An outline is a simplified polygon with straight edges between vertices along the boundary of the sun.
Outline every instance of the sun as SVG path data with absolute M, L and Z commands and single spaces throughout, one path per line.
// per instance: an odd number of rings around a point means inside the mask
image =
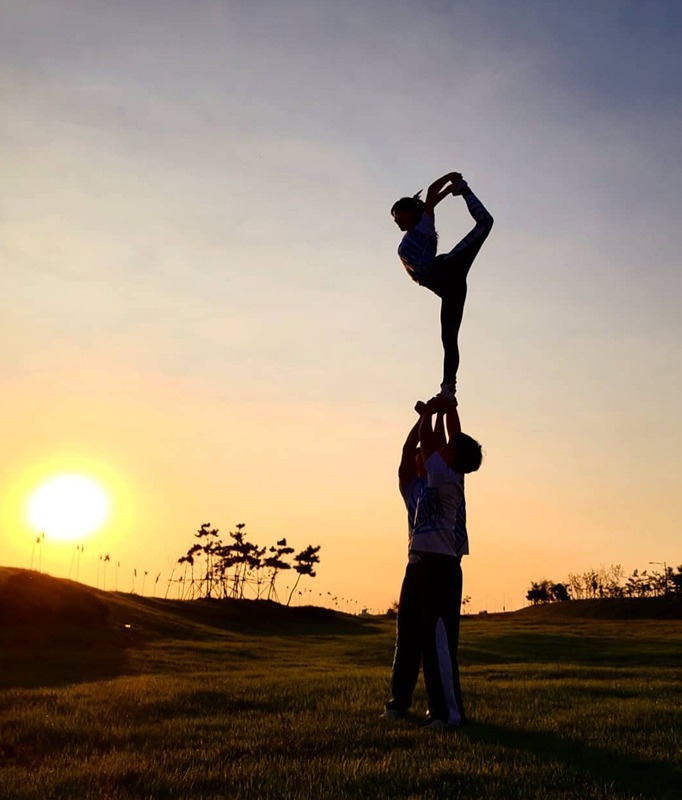
M 26 509 L 28 522 L 34 530 L 52 538 L 64 541 L 78 540 L 98 529 L 108 520 L 110 512 L 110 496 L 102 485 L 95 480 L 82 474 L 67 473 L 54 476 L 40 484 L 29 496 Z

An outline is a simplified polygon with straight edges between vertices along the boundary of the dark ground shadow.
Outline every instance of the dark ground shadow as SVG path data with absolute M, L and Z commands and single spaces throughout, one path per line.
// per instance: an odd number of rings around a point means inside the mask
M 61 629 L 57 632 L 33 629 L 30 635 L 16 635 L 16 632 L 0 631 L 0 689 L 53 687 L 112 678 L 129 672 L 127 653 L 130 642 L 125 632 L 109 625 L 98 628 Z
M 682 768 L 675 768 L 668 765 L 625 756 L 620 752 L 561 738 L 548 732 L 535 732 L 510 728 L 492 724 L 470 722 L 458 734 L 476 742 L 497 745 L 568 764 L 584 773 L 586 778 L 600 785 L 610 787 L 614 795 L 618 793 L 629 797 L 634 796 L 656 800 L 679 800 L 682 783 Z
M 662 639 L 659 633 L 651 633 L 650 646 L 646 646 L 647 641 L 641 634 L 636 638 L 629 638 L 622 633 L 608 635 L 603 631 L 598 634 L 581 631 L 579 635 L 567 629 L 553 632 L 538 630 L 516 630 L 511 633 L 491 631 L 489 635 L 477 636 L 472 640 L 462 637 L 461 664 L 496 665 L 523 663 L 570 665 L 589 667 L 595 666 L 642 667 L 674 667 L 682 656 L 682 642 L 676 638 Z

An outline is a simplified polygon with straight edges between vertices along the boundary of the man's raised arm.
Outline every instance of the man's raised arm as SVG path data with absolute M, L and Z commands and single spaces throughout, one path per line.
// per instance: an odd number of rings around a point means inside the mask
M 457 407 L 453 400 L 439 395 L 428 401 L 419 426 L 419 437 L 424 461 L 428 460 L 431 455 L 442 447 L 444 443 L 444 437 L 437 419 L 435 430 L 432 421 L 432 415 L 435 413 L 439 415 L 444 414 L 445 424 L 448 436 L 448 444 L 461 430 L 461 426 Z
M 427 406 L 419 400 L 415 406 L 415 410 L 420 416 L 409 432 L 403 446 L 401 461 L 399 467 L 398 474 L 400 482 L 405 482 L 411 480 L 416 475 L 416 465 L 415 460 L 416 450 L 419 444 L 419 434 L 423 411 Z
M 448 409 L 445 417 L 448 439 L 448 443 L 457 435 L 462 432 L 461 424 L 457 406 L 450 401 L 451 405 Z
M 440 409 L 437 413 L 433 429 L 436 443 L 436 449 L 439 449 L 447 444 L 444 420 L 444 412 Z

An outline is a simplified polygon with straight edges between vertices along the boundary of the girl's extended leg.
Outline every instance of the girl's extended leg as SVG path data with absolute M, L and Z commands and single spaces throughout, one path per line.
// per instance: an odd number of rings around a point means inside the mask
M 474 227 L 451 251 L 443 257 L 446 262 L 452 259 L 450 266 L 455 269 L 464 271 L 465 278 L 482 245 L 488 236 L 493 225 L 493 218 L 480 201 L 467 186 L 462 195 L 469 211 L 476 223 Z

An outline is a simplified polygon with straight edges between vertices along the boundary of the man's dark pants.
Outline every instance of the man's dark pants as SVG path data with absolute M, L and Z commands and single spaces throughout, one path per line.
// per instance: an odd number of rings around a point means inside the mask
M 430 717 L 459 725 L 464 720 L 464 714 L 457 657 L 462 589 L 461 563 L 458 557 L 435 554 L 420 554 L 418 563 L 408 564 L 401 590 L 397 623 L 396 645 L 391 678 L 391 699 L 386 708 L 406 711 L 410 708 L 422 658 Z

